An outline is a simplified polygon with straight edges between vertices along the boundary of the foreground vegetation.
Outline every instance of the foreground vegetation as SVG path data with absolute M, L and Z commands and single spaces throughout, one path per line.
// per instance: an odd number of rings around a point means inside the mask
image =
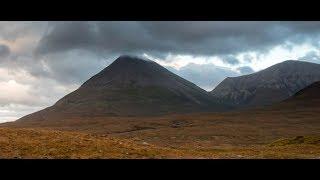
M 280 139 L 270 144 L 238 147 L 212 148 L 207 149 L 194 147 L 184 148 L 162 147 L 147 143 L 140 139 L 134 138 L 128 139 L 112 137 L 105 135 L 94 135 L 85 133 L 40 129 L 0 128 L 0 158 L 70 158 L 74 159 L 83 158 L 159 158 L 320 158 L 320 145 L 319 141 L 320 137 L 302 137 L 307 140 L 291 141 L 297 137 L 289 139 Z

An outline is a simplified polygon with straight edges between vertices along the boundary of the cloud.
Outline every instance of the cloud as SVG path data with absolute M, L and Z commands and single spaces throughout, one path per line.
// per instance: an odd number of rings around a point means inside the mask
M 45 54 L 70 50 L 75 49 L 84 49 L 94 51 L 96 52 L 117 53 L 143 52 L 145 50 L 151 50 L 156 44 L 149 38 L 147 33 L 144 32 L 138 22 L 69 22 L 57 22 L 49 24 L 49 31 L 40 41 L 37 49 L 36 50 L 36 54 Z
M 11 70 L 6 68 L 0 67 L 0 121 L 4 121 L 13 120 L 25 115 L 44 108 L 53 104 L 59 99 L 68 93 L 74 90 L 79 86 L 76 85 L 71 85 L 63 84 L 53 79 L 49 79 L 45 77 L 35 77 L 23 70 L 19 69 Z
M 63 86 L 58 82 L 54 80 L 41 77 L 35 77 L 28 73 L 23 71 L 18 71 L 12 72 L 9 70 L 0 67 L 0 105 L 12 104 L 35 105 L 43 105 L 53 101 L 51 100 L 52 96 L 56 98 L 61 97 L 67 92 L 75 88 L 71 84 L 70 86 L 64 85 Z M 50 87 L 50 92 L 48 91 L 48 87 Z
M 245 54 L 243 57 L 244 62 L 249 63 L 251 63 L 253 60 L 254 58 L 255 57 L 249 54 Z
M 0 58 L 4 58 L 8 56 L 9 56 L 10 52 L 10 48 L 8 46 L 1 44 L 0 45 Z
M 7 105 L 3 105 L 5 106 L 0 105 L 0 123 L 5 122 L 17 120 L 19 118 L 27 114 L 29 114 L 38 110 L 44 107 L 40 106 L 32 106 L 16 104 L 9 104 Z
M 254 71 L 251 67 L 247 66 L 242 66 L 244 67 L 240 67 L 236 69 L 243 75 L 250 74 L 254 72 Z
M 223 80 L 227 77 L 233 77 L 241 75 L 239 73 L 228 68 L 219 67 L 212 64 L 201 64 L 203 65 L 198 64 L 190 63 L 185 66 L 182 67 L 178 70 L 170 67 L 166 67 L 167 69 L 180 76 L 192 82 L 202 88 L 208 91 L 210 91 L 216 86 Z
M 297 43 L 301 43 L 312 36 L 316 36 L 320 29 L 320 22 L 269 22 L 208 22 L 192 22 L 194 21 L 184 22 L 128 22 L 122 21 L 120 22 L 53 22 L 49 23 L 49 30 L 41 39 L 36 51 L 39 55 L 76 49 L 83 49 L 100 52 L 120 54 L 127 53 L 134 54 L 147 53 L 156 56 L 162 56 L 169 53 L 180 54 L 206 56 L 237 54 L 242 52 L 251 51 L 266 51 L 273 46 L 292 41 Z M 310 35 L 307 39 L 306 35 Z
M 222 61 L 228 64 L 233 65 L 239 64 L 239 60 L 234 56 L 233 55 L 229 55 L 227 56 L 223 56 L 221 57 Z
M 110 56 L 104 57 L 91 53 L 87 51 L 79 50 L 74 50 L 64 53 L 56 53 L 44 56 L 39 61 L 38 66 L 34 66 L 29 68 L 29 72 L 36 77 L 45 77 L 56 80 L 63 84 L 81 84 L 95 74 L 100 71 L 111 63 L 117 57 Z
M 316 63 L 320 63 L 320 56 L 319 52 L 315 51 L 311 51 L 309 52 L 302 57 L 298 59 L 300 60 L 303 61 L 306 61 Z
M 26 93 L 29 87 L 25 85 L 22 85 L 17 83 L 13 80 L 9 80 L 8 82 L 0 82 L 0 105 L 2 105 L 12 103 L 24 103 L 29 102 L 35 97 L 31 97 L 26 94 L 28 93 Z
M 29 36 L 42 36 L 42 35 L 45 30 L 47 26 L 47 22 L 40 21 L 36 22 L 26 21 L 0 21 L 0 39 L 3 39 L 7 41 L 13 42 L 20 38 L 23 38 Z

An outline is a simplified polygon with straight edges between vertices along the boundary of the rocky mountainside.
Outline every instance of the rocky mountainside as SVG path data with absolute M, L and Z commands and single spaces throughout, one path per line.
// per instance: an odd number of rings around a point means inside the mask
M 290 60 L 272 66 L 264 70 L 251 74 L 239 77 L 227 78 L 216 87 L 210 94 L 224 102 L 227 102 L 239 107 L 250 107 L 268 105 L 285 100 L 307 86 L 317 81 L 320 81 L 320 65 L 312 63 L 292 60 Z
M 110 65 L 87 81 L 79 88 L 61 99 L 51 107 L 41 111 L 22 118 L 20 120 L 29 119 L 49 119 L 53 117 L 64 117 L 69 115 L 74 116 L 84 116 L 88 117 L 95 116 L 131 116 L 158 115 L 174 113 L 194 112 L 205 111 L 218 111 L 226 109 L 226 105 L 217 102 L 209 93 L 190 82 L 178 76 L 156 63 L 152 61 L 135 57 L 127 56 L 120 56 Z
M 320 110 L 320 81 L 317 81 L 308 86 L 294 94 L 293 96 L 284 101 L 279 104 L 281 106 L 286 106 L 291 107 L 298 108 L 298 110 L 301 110 L 305 108 L 311 109 L 309 108 Z

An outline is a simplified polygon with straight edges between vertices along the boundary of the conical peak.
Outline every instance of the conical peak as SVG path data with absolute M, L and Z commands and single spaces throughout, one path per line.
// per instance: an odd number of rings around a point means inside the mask
M 176 75 L 175 75 L 164 68 L 160 65 L 155 62 L 141 58 L 133 56 L 124 55 L 119 57 L 110 65 L 96 75 L 91 78 L 81 86 L 84 87 L 100 87 L 122 86 L 135 85 L 144 86 L 159 85 L 168 84 L 169 82 L 176 81 Z
M 148 73 L 152 73 L 154 71 L 161 71 L 165 70 L 164 68 L 155 62 L 151 60 L 144 58 L 136 56 L 122 55 L 123 56 L 119 56 L 111 65 L 107 67 L 102 71 L 103 73 L 108 72 L 113 72 L 121 74 L 124 73 L 128 74 L 129 72 L 140 73 L 144 72 L 150 74 Z
M 150 60 L 145 58 L 136 56 L 128 55 L 122 55 L 118 57 L 114 62 L 115 63 L 124 63 L 139 62 L 154 62 Z

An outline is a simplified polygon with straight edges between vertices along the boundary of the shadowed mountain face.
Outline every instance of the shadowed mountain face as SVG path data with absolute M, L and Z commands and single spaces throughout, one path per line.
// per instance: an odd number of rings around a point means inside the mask
M 216 87 L 211 93 L 215 97 L 239 107 L 248 107 L 268 105 L 285 100 L 300 90 L 313 83 L 313 82 L 320 81 L 320 65 L 312 63 L 297 61 L 287 61 L 277 64 L 259 72 L 243 76 L 231 78 L 227 78 Z
M 320 81 L 313 83 L 305 88 L 299 91 L 291 97 L 288 99 L 280 103 L 279 106 L 286 106 L 287 108 L 291 107 L 298 108 L 298 110 L 300 110 L 306 108 L 310 109 L 311 108 L 320 110 Z
M 49 119 L 56 116 L 63 117 L 70 115 L 75 116 L 131 116 L 158 115 L 174 113 L 194 112 L 205 111 L 217 111 L 226 109 L 225 105 L 218 103 L 209 93 L 190 82 L 172 73 L 158 64 L 152 61 L 128 56 L 121 56 L 109 66 L 88 80 L 78 89 L 62 98 L 53 106 L 41 111 L 22 118 L 20 119 Z
M 320 81 L 313 83 L 305 88 L 297 92 L 291 99 L 296 98 L 304 98 L 305 100 L 320 99 Z

